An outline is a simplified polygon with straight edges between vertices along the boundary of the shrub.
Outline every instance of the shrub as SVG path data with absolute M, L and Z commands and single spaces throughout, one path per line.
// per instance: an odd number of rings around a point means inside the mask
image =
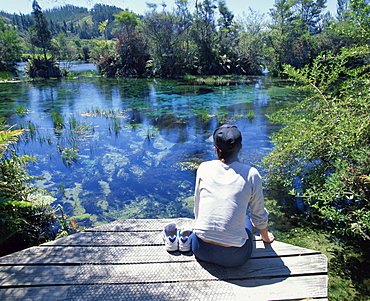
M 18 156 L 12 147 L 17 141 L 24 130 L 19 130 L 3 129 L 0 133 L 0 256 L 54 239 L 57 235 L 60 229 L 65 232 L 71 232 L 72 228 L 63 215 L 60 219 L 57 214 L 57 209 L 52 208 L 50 204 L 54 199 L 45 191 L 35 188 L 30 182 L 37 177 L 28 175 L 26 168 L 27 164 L 34 159 L 28 156 Z
M 285 71 L 297 84 L 296 88 L 307 92 L 307 98 L 293 108 L 283 110 L 270 116 L 271 121 L 283 125 L 283 129 L 271 136 L 275 146 L 272 152 L 264 160 L 269 172 L 268 180 L 272 188 L 284 188 L 296 197 L 303 198 L 306 206 L 306 213 L 329 226 L 331 230 L 339 234 L 358 237 L 370 241 L 370 216 L 369 212 L 370 182 L 370 118 L 368 112 L 370 111 L 369 70 L 370 46 L 363 46 L 350 49 L 344 49 L 336 55 L 330 53 L 319 56 L 312 65 L 299 70 L 285 65 Z

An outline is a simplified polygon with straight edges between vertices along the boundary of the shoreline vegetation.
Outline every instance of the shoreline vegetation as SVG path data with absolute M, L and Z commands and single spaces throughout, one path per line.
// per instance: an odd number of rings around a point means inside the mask
M 370 119 L 368 114 L 370 103 L 370 67 L 369 26 L 370 4 L 363 0 L 338 1 L 337 17 L 322 13 L 326 1 L 293 1 L 277 0 L 269 13 L 272 20 L 269 24 L 262 15 L 252 10 L 241 20 L 236 20 L 223 1 L 202 1 L 191 13 L 188 1 L 179 1 L 176 11 L 158 10 L 156 4 L 143 16 L 111 6 L 98 5 L 91 11 L 73 6 L 67 6 L 43 12 L 37 1 L 33 1 L 33 14 L 28 16 L 0 12 L 0 49 L 3 55 L 0 63 L 1 81 L 8 82 L 65 78 L 72 81 L 75 76 L 97 76 L 117 78 L 174 78 L 196 85 L 212 86 L 248 83 L 250 76 L 261 76 L 267 67 L 271 76 L 280 76 L 308 97 L 296 105 L 270 115 L 269 120 L 284 127 L 271 136 L 274 147 L 261 164 L 266 171 L 267 205 L 277 240 L 320 251 L 329 258 L 329 300 L 368 300 L 370 296 L 370 202 Z M 26 129 L 17 129 L 8 125 L 5 115 L 1 120 L 0 137 L 0 197 L 1 255 L 44 242 L 77 231 L 78 220 L 87 217 L 83 215 L 73 218 L 65 216 L 62 207 L 50 207 L 53 198 L 48 192 L 37 189 L 31 184 L 35 177 L 28 175 L 27 165 L 34 158 L 17 155 L 15 144 L 25 131 L 32 135 L 32 124 Z M 59 70 L 55 65 L 56 61 L 92 60 L 99 72 L 77 73 Z M 17 63 L 23 56 L 29 60 L 26 69 L 31 78 L 13 78 Z M 72 162 L 76 154 L 74 148 L 59 150 Z M 60 126 L 60 116 L 54 115 L 54 126 L 57 131 Z M 26 108 L 19 108 L 17 114 L 25 113 Z M 112 124 L 113 131 L 120 125 Z
M 278 240 L 284 242 L 295 245 L 320 251 L 328 257 L 329 267 L 329 295 L 332 300 L 366 300 L 368 295 L 368 270 L 369 260 L 367 251 L 369 244 L 366 240 L 360 239 L 346 235 L 340 235 L 334 232 L 332 226 L 328 228 L 328 224 L 317 219 L 314 212 L 298 210 L 294 205 L 294 197 L 288 193 L 284 196 L 274 197 L 277 192 L 273 187 L 267 186 L 266 206 L 270 212 L 271 230 L 275 233 Z M 69 217 L 64 214 L 62 207 L 54 208 L 50 207 L 51 195 L 48 203 L 40 200 L 36 206 L 28 204 L 23 207 L 28 208 L 27 215 L 37 215 L 41 213 L 46 216 L 48 220 L 42 222 L 45 227 L 43 231 L 40 226 L 28 247 L 42 243 L 52 239 L 79 231 L 79 220 L 83 220 L 86 216 Z M 205 78 L 199 78 L 197 82 L 209 85 L 227 82 L 227 78 L 221 81 L 213 76 Z M 25 228 L 21 231 L 27 236 L 36 231 Z M 47 194 L 35 198 L 48 200 Z M 22 203 L 8 203 L 16 207 Z M 19 107 L 19 114 L 25 111 Z M 89 74 L 80 73 L 81 77 Z M 109 114 L 102 111 L 98 114 Z M 194 78 L 191 78 L 192 84 L 194 84 Z M 14 237 L 17 242 L 20 238 Z M 37 240 L 36 235 L 41 235 Z M 6 212 L 2 207 L 2 213 Z M 3 225 L 9 225 L 8 221 Z M 53 229 L 52 234 L 49 229 Z

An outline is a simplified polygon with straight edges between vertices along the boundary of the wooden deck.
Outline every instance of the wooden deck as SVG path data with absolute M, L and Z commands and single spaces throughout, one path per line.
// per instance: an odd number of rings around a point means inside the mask
M 189 223 L 189 219 L 166 219 L 143 220 L 121 220 L 34 247 L 0 258 L 0 300 L 100 300 L 217 300 L 327 300 L 327 258 L 319 252 L 294 246 L 276 241 L 271 244 L 266 244 L 256 238 L 252 258 L 240 268 L 224 268 L 197 261 L 191 253 L 166 253 L 162 240 L 161 231 L 167 223 L 175 221 L 179 225 Z

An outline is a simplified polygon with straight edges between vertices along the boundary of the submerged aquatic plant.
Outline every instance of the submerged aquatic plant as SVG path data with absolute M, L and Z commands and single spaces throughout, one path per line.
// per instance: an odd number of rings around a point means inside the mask
M 143 124 L 132 123 L 134 124 L 129 124 L 125 125 L 125 127 L 135 130 L 143 126 L 141 125 Z
M 246 116 L 247 119 L 251 121 L 255 118 L 255 112 L 253 111 L 249 111 Z
M 30 112 L 30 110 L 21 105 L 17 106 L 15 109 L 15 113 L 20 116 L 24 116 L 26 114 Z
M 30 133 L 30 137 L 33 138 L 34 138 L 35 135 L 37 131 L 37 127 L 34 123 L 30 122 L 28 124 L 28 132 Z
M 54 126 L 54 127 L 57 131 L 61 131 L 63 129 L 64 125 L 64 120 L 62 116 L 59 111 L 55 110 L 51 112 L 51 114 Z
M 118 109 L 119 110 L 110 109 L 106 110 L 100 109 L 92 109 L 85 112 L 81 113 L 81 116 L 88 117 L 95 117 L 100 115 L 101 116 L 108 118 L 128 118 L 128 117 L 127 113 L 123 111 Z
M 155 127 L 151 126 L 147 128 L 146 131 L 145 139 L 149 141 L 151 141 L 152 138 L 155 138 L 156 134 L 160 131 Z
M 228 113 L 225 111 L 218 111 L 216 114 L 216 116 L 218 123 L 226 123 L 226 121 L 228 117 Z
M 78 125 L 76 118 L 74 117 L 72 117 L 69 122 L 70 126 L 71 129 L 75 130 L 77 127 L 77 123 Z
M 27 141 L 31 139 L 34 139 L 37 132 L 37 126 L 32 122 L 26 122 L 26 125 L 22 123 L 18 124 L 18 128 L 23 131 L 22 139 L 23 141 Z
M 69 167 L 74 161 L 74 163 L 77 162 L 77 158 L 79 154 L 78 155 L 78 151 L 76 148 L 72 147 L 71 148 L 65 147 L 64 148 L 58 147 L 59 152 L 61 153 L 61 157 L 64 163 L 66 163 Z
M 70 130 L 72 133 L 81 134 L 83 135 L 91 133 L 94 129 L 94 127 L 90 124 L 86 124 L 88 123 L 78 121 L 75 117 L 71 117 L 69 121 L 69 125 Z M 69 135 L 72 136 L 74 135 Z
M 190 82 L 191 82 L 196 85 L 204 85 L 221 86 L 234 84 L 243 83 L 247 81 L 247 79 L 245 76 L 231 75 L 229 76 L 214 76 L 206 77 L 188 76 L 184 77 Z
M 118 134 L 121 128 L 121 124 L 119 120 L 115 117 L 114 117 L 112 121 L 113 125 L 113 129 L 116 134 Z

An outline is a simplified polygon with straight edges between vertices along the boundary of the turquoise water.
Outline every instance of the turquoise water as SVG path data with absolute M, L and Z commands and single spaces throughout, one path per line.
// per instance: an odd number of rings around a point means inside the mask
M 216 158 L 211 143 L 208 139 L 218 125 L 226 122 L 237 124 L 243 135 L 243 147 L 240 159 L 245 163 L 256 164 L 273 148 L 268 138 L 279 126 L 269 124 L 266 115 L 296 102 L 299 96 L 280 81 L 274 80 L 269 77 L 251 78 L 243 84 L 224 86 L 202 86 L 179 81 L 130 79 L 108 79 L 91 77 L 33 82 L 2 83 L 0 94 L 2 99 L 0 112 L 9 118 L 9 123 L 28 130 L 18 147 L 18 151 L 35 157 L 37 163 L 29 166 L 30 174 L 43 177 L 34 184 L 51 192 L 53 205 L 61 204 L 69 216 L 83 216 L 79 223 L 89 227 L 121 218 L 147 218 L 192 217 L 192 200 L 196 168 L 202 161 Z

